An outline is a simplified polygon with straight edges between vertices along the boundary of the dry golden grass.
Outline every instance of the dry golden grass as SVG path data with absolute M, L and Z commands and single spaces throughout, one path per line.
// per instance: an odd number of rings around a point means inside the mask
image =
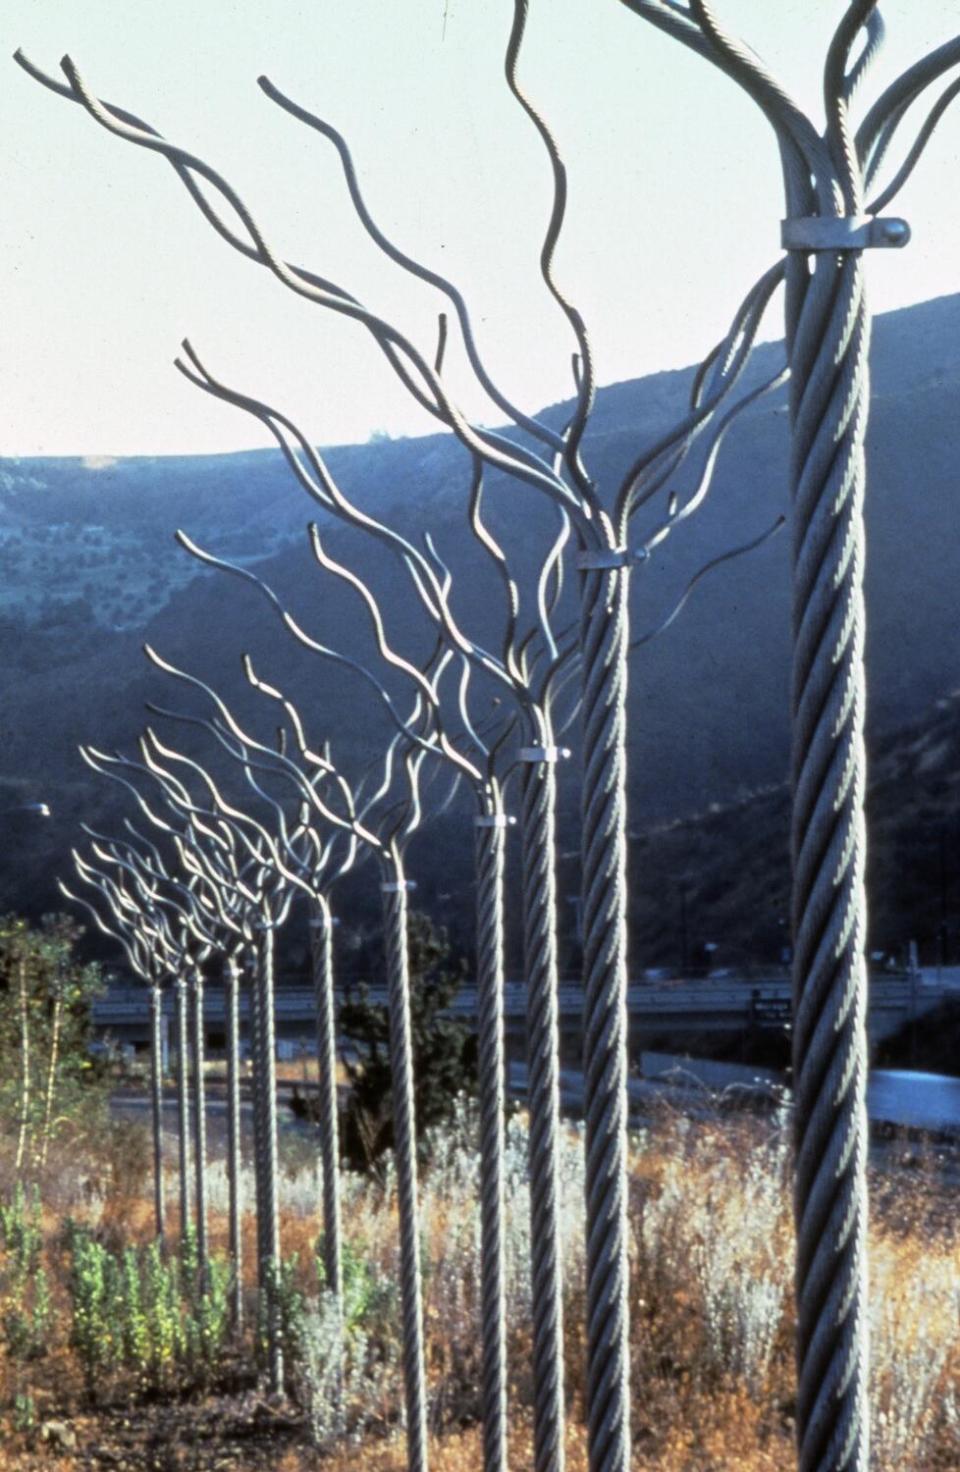
M 631 1324 L 634 1472 L 773 1472 L 793 1463 L 792 1245 L 786 1148 L 767 1120 L 737 1119 L 695 1124 L 665 1115 L 636 1142 L 631 1159 Z M 947 1472 L 960 1466 L 960 1244 L 950 1197 L 932 1160 L 917 1159 L 912 1168 L 876 1175 L 872 1237 L 874 1472 Z M 480 1472 L 476 1159 L 465 1137 L 448 1143 L 423 1181 L 424 1309 L 435 1472 Z M 331 1472 L 405 1472 L 405 1450 L 397 1419 L 402 1396 L 397 1315 L 398 1249 L 394 1191 L 354 1180 L 345 1183 L 344 1236 L 376 1304 L 362 1327 L 367 1341 L 376 1341 L 376 1374 L 368 1366 L 351 1383 L 353 1432 L 347 1441 L 330 1436 L 320 1452 L 310 1445 L 309 1426 L 270 1454 L 252 1436 L 235 1472 L 259 1472 L 261 1466 L 303 1472 L 321 1466 Z M 149 1193 L 133 1158 L 106 1163 L 107 1189 L 91 1204 L 78 1185 L 71 1200 L 66 1161 L 55 1190 L 56 1162 L 43 1219 L 55 1312 L 47 1356 L 23 1366 L 0 1354 L 0 1436 L 11 1438 L 13 1397 L 29 1389 L 38 1419 L 72 1417 L 94 1439 L 98 1422 L 82 1409 L 82 1382 L 69 1345 L 68 1303 L 58 1236 L 64 1214 L 91 1214 L 108 1243 L 148 1242 L 152 1229 Z M 507 1223 L 512 1465 L 532 1465 L 530 1316 L 525 1287 L 529 1248 L 521 1127 L 515 1126 Z M 569 1472 L 585 1472 L 583 1167 L 580 1137 L 571 1130 L 564 1152 L 565 1289 Z M 317 1302 L 315 1255 L 319 1219 L 314 1177 L 304 1174 L 302 1156 L 290 1158 L 282 1192 L 284 1256 L 295 1259 L 297 1286 Z M 47 1452 L 13 1435 L 0 1466 L 24 1472 L 46 1464 Z M 252 1304 L 255 1288 L 255 1221 L 249 1212 L 244 1221 L 244 1280 Z M 213 1250 L 226 1250 L 227 1219 L 217 1210 L 210 1222 Z M 294 1388 L 310 1403 L 308 1378 L 298 1372 Z M 176 1468 L 207 1468 L 208 1462 L 186 1460 Z

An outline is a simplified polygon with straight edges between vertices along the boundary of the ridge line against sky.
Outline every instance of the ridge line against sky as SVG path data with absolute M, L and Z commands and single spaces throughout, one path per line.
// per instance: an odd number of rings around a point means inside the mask
M 78 452 L 62 454 L 28 456 L 0 454 L 0 463 L 18 464 L 49 460 L 81 461 L 88 470 L 106 470 L 123 461 L 142 459 L 149 460 L 211 458 L 257 454 L 279 456 L 281 452 L 273 440 L 265 444 L 241 444 L 229 447 L 189 451 L 170 450 L 153 453 L 134 452 L 130 454 L 115 455 L 104 452 Z M 317 446 L 324 454 L 361 447 L 377 442 L 410 443 L 431 437 L 452 438 L 452 431 L 428 423 L 411 434 L 401 432 L 391 435 L 379 430 L 359 440 L 318 442 Z M 649 378 L 672 374 L 691 375 L 697 365 L 690 363 L 668 369 L 656 370 L 632 379 L 621 379 L 611 383 L 598 385 L 598 394 L 641 383 Z M 960 304 L 960 291 L 923 300 L 875 314 L 874 324 L 915 308 L 934 307 L 939 303 L 954 299 Z M 573 403 L 571 396 L 568 400 L 530 406 L 535 414 L 549 414 L 559 409 L 563 402 Z M 502 421 L 491 420 L 491 427 L 510 431 L 510 427 Z M 783 338 L 766 340 L 761 346 L 775 347 Z M 752 412 L 766 412 L 762 407 L 755 406 Z
M 265 430 L 187 385 L 170 365 L 186 333 L 217 375 L 289 412 L 319 444 L 362 442 L 373 431 L 419 436 L 438 427 L 411 403 L 363 331 L 305 304 L 216 239 L 165 162 L 111 138 L 75 106 L 44 91 L 6 59 L 19 44 L 46 71 L 69 49 L 96 92 L 142 116 L 225 172 L 284 254 L 340 281 L 432 353 L 439 295 L 383 261 L 354 220 L 334 151 L 257 92 L 259 71 L 337 125 L 350 141 L 372 213 L 397 243 L 463 286 L 492 375 L 528 410 L 570 395 L 570 331 L 538 279 L 537 258 L 550 207 L 549 172 L 539 139 L 505 86 L 501 66 L 513 8 L 501 0 L 353 0 L 351 6 L 234 0 L 198 7 L 194 0 L 75 0 L 69 8 L 9 0 L 0 19 L 0 49 L 9 72 L 0 91 L 0 260 L 5 326 L 0 352 L 0 453 L 7 456 L 213 453 L 270 443 Z M 782 195 L 773 135 L 734 85 L 611 0 L 533 0 L 522 82 L 557 134 L 569 170 L 570 208 L 555 273 L 592 328 L 600 382 L 618 382 L 696 362 L 720 335 L 747 287 L 777 257 Z M 869 253 L 870 300 L 878 313 L 958 290 L 960 110 L 948 113 L 901 204 L 915 235 L 907 251 Z M 722 11 L 814 113 L 819 114 L 819 64 L 842 5 L 833 0 L 727 0 Z M 889 41 L 861 105 L 896 73 L 959 29 L 955 0 L 885 3 Z M 469 415 L 493 425 L 503 416 L 470 388 L 461 353 L 450 352 L 449 382 Z M 763 336 L 781 336 L 781 303 L 776 300 Z

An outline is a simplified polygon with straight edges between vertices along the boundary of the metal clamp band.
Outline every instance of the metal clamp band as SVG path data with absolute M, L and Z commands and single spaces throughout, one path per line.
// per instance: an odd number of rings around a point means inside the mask
M 382 893 L 398 893 L 415 889 L 417 886 L 417 882 L 413 880 L 406 880 L 397 882 L 393 881 L 381 883 L 380 888 Z
M 322 930 L 327 928 L 328 924 L 330 925 L 337 924 L 336 917 L 330 916 L 329 921 L 326 919 L 317 919 L 311 918 L 308 922 L 308 928 L 313 929 L 318 929 Z
M 579 570 L 613 570 L 626 567 L 645 560 L 649 554 L 645 547 L 634 550 L 626 548 L 617 548 L 613 549 L 584 549 L 577 554 L 576 565 Z
M 475 815 L 474 820 L 475 826 L 481 828 L 505 828 L 515 825 L 516 821 L 515 816 L 501 813 L 486 815 Z
M 798 217 L 781 221 L 781 243 L 784 249 L 811 252 L 823 250 L 860 250 L 870 248 L 901 248 L 909 242 L 911 234 L 909 223 L 898 217 L 877 218 L 867 215 L 837 217 L 821 216 Z
M 572 751 L 568 748 L 555 746 L 532 746 L 521 748 L 518 755 L 520 761 L 532 763 L 544 762 L 554 763 L 570 757 Z

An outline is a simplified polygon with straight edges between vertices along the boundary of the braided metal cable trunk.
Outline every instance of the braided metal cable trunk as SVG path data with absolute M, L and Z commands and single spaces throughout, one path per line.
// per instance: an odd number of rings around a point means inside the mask
M 478 1083 L 480 1130 L 480 1244 L 482 1365 L 481 1388 L 484 1472 L 507 1472 L 507 1420 L 506 1311 L 504 1273 L 504 1113 L 505 1091 L 504 1015 L 504 876 L 506 831 L 501 810 L 487 812 L 476 827 L 475 858 L 477 885 L 477 927 Z
M 629 573 L 622 569 L 583 572 L 581 637 L 582 663 L 583 792 L 584 1065 L 586 1132 L 587 1296 L 587 1411 L 590 1472 L 627 1472 L 630 1454 L 629 1352 L 629 1283 L 627 1249 L 627 1136 L 626 711 Z
M 165 1238 L 165 1204 L 163 1174 L 163 1121 L 162 1117 L 163 1025 L 163 1001 L 161 987 L 155 984 L 150 987 L 151 1017 L 151 1045 L 150 1060 L 151 1082 L 151 1103 L 153 1146 L 155 1227 L 157 1239 L 162 1243 Z
M 267 1259 L 265 1228 L 267 1212 L 264 1202 L 265 1191 L 263 1081 L 264 1080 L 262 994 L 259 982 L 260 959 L 257 947 L 250 947 L 247 958 L 251 1036 L 252 1086 L 254 1149 L 254 1174 L 256 1205 L 256 1220 L 258 1315 L 260 1333 L 266 1338 L 268 1310 L 267 1285 L 264 1266 Z
M 336 1031 L 334 994 L 333 924 L 329 901 L 319 894 L 315 899 L 310 931 L 317 1034 L 319 1124 L 320 1151 L 323 1176 L 323 1208 L 324 1224 L 323 1257 L 326 1286 L 342 1317 L 341 1220 L 339 1186 L 339 1122 L 337 1076 Z
M 408 944 L 407 895 L 402 863 L 397 858 L 382 865 L 382 890 L 387 978 L 394 1140 L 400 1234 L 403 1347 L 407 1442 L 407 1465 L 410 1472 L 426 1472 L 428 1464 L 426 1384 L 424 1358 L 422 1292 L 417 1187 L 417 1160 Z
M 229 1206 L 229 1251 L 231 1267 L 230 1302 L 231 1321 L 235 1330 L 239 1330 L 243 1323 L 242 1175 L 240 1074 L 240 970 L 235 959 L 228 956 L 224 966 L 224 979 L 226 1022 L 227 1087 L 227 1163 Z
M 523 768 L 521 825 L 524 958 L 527 1000 L 528 1113 L 528 1168 L 530 1184 L 531 1274 L 533 1324 L 534 1472 L 562 1472 L 565 1460 L 564 1447 L 565 1408 L 564 1391 L 562 1245 L 560 1240 L 559 1101 L 559 1035 L 555 857 L 556 849 L 556 767 L 553 761 L 528 761 Z
M 263 1142 L 262 1146 L 264 1222 L 261 1265 L 261 1282 L 266 1295 L 269 1385 L 276 1394 L 283 1390 L 283 1350 L 282 1309 L 279 1292 L 281 1263 L 279 1225 L 279 1181 L 275 1020 L 274 997 L 274 931 L 265 927 L 261 932 L 258 988 L 260 995 Z
M 206 1170 L 206 1115 L 205 1092 L 204 981 L 200 967 L 195 967 L 191 977 L 194 1104 L 194 1158 L 197 1250 L 201 1284 L 206 1288 L 208 1257 Z
M 188 1072 L 188 1058 L 189 1044 L 187 983 L 179 976 L 175 983 L 177 1027 L 177 1078 L 180 1220 L 181 1236 L 186 1237 L 191 1229 L 190 1188 L 190 1122 Z
M 792 383 L 794 538 L 793 845 L 795 1184 L 799 1466 L 802 1472 L 867 1469 L 869 1453 L 866 1245 L 867 1211 L 866 1031 L 864 757 L 864 438 L 867 418 L 869 321 L 860 253 L 818 256 L 796 322 L 791 351 Z

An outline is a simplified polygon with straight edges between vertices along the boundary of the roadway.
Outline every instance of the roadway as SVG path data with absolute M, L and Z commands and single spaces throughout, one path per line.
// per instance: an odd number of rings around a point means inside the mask
M 735 1032 L 750 1027 L 782 1028 L 789 1024 L 791 1003 L 790 981 L 784 977 L 770 976 L 753 979 L 714 977 L 699 981 L 676 980 L 633 983 L 628 990 L 628 1012 L 640 1035 L 662 1035 L 674 1032 Z M 960 990 L 960 968 L 950 968 L 940 975 L 932 969 L 912 974 L 875 974 L 871 979 L 868 1021 L 872 1041 L 880 1041 Z M 94 1004 L 93 1018 L 96 1031 L 114 1036 L 119 1042 L 146 1043 L 149 1036 L 148 998 L 144 987 L 117 986 Z M 314 998 L 310 987 L 280 986 L 276 994 L 276 1029 L 281 1043 L 312 1042 L 315 1030 Z M 209 1047 L 221 1050 L 226 1015 L 222 989 L 209 984 L 205 991 L 205 1015 Z M 580 985 L 565 980 L 559 988 L 558 999 L 561 1027 L 566 1034 L 579 1031 L 584 997 Z M 526 989 L 522 982 L 512 981 L 505 986 L 504 1011 L 508 1030 L 522 1030 L 526 1011 Z M 461 987 L 449 1012 L 469 1024 L 477 1018 L 476 988 Z M 386 1004 L 386 988 L 370 987 L 367 994 L 372 1003 Z M 168 1028 L 173 1024 L 173 998 L 169 988 L 163 1002 Z M 246 1020 L 249 998 L 243 995 L 241 1017 Z

